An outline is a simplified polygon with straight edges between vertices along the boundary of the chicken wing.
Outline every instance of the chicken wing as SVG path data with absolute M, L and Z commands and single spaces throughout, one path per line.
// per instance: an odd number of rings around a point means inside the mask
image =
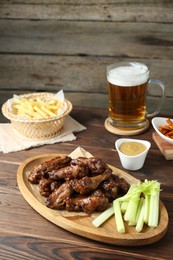
M 109 203 L 107 198 L 103 196 L 98 196 L 90 195 L 92 196 L 82 197 L 83 196 L 75 197 L 69 197 L 66 201 L 66 209 L 69 211 L 83 211 L 87 213 L 87 214 L 91 214 L 96 211 L 103 211 L 107 208 Z
M 40 193 L 43 197 L 47 197 L 56 189 L 62 184 L 62 181 L 56 181 L 49 179 L 44 178 L 40 179 L 38 186 L 38 189 Z
M 119 177 L 112 174 L 111 174 L 110 178 L 107 179 L 100 184 L 99 189 L 101 189 L 101 190 L 109 200 L 109 202 L 111 202 L 119 196 L 121 195 L 119 194 L 124 194 L 128 191 L 129 187 L 129 184 L 124 180 L 126 179 L 119 178 Z
M 34 184 L 38 184 L 40 179 L 48 177 L 47 175 L 48 171 L 51 171 L 52 169 L 56 169 L 56 170 L 66 166 L 70 164 L 71 160 L 72 159 L 68 156 L 66 156 L 62 157 L 58 156 L 50 160 L 44 162 L 34 167 L 33 171 L 29 172 L 28 175 L 28 179 L 30 182 Z
M 62 179 L 67 180 L 75 179 L 79 179 L 89 174 L 89 169 L 87 165 L 83 162 L 79 160 L 76 159 L 71 161 L 70 166 L 65 167 L 58 170 L 53 170 L 49 172 L 48 171 L 49 177 L 50 178 L 56 180 Z
M 108 168 L 107 164 L 100 159 L 96 157 L 84 158 L 86 157 L 78 157 L 78 161 L 79 160 L 83 161 L 86 165 L 88 165 L 89 168 L 91 173 L 93 174 L 91 175 L 94 175 L 102 173 Z
M 72 186 L 71 188 L 70 182 L 66 181 L 66 182 L 62 184 L 59 188 L 54 190 L 47 199 L 46 202 L 45 201 L 47 207 L 52 208 L 61 209 L 65 207 L 66 201 L 69 196 L 70 198 L 70 196 L 73 191 Z
M 107 169 L 101 174 L 97 175 L 93 177 L 90 177 L 86 176 L 81 179 L 77 180 L 76 179 L 71 181 L 71 185 L 74 190 L 78 193 L 82 195 L 84 195 L 88 194 L 94 190 L 99 186 L 101 182 L 109 178 L 111 174 L 110 170 L 108 169 Z

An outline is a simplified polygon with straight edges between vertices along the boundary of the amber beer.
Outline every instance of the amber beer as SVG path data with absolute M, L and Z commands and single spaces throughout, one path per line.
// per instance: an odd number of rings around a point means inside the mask
M 129 63 L 113 64 L 107 67 L 107 73 L 109 96 L 109 116 L 111 124 L 117 127 L 128 127 L 126 128 L 135 127 L 141 127 L 146 121 L 146 96 L 147 88 L 149 77 L 149 71 L 146 65 L 134 62 L 135 63 Z

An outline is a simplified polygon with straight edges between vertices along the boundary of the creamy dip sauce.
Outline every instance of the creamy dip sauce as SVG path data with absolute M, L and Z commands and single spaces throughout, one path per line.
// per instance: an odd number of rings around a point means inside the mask
M 146 146 L 144 144 L 137 142 L 134 141 L 130 142 L 124 142 L 120 145 L 119 150 L 126 155 L 132 156 L 137 155 L 145 151 L 146 150 Z

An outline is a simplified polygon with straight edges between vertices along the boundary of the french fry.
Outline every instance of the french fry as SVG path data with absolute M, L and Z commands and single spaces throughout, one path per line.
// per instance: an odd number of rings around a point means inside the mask
M 29 117 L 30 118 L 45 118 L 54 117 L 58 115 L 58 109 L 62 107 L 63 105 L 62 103 L 56 100 L 45 101 L 41 100 L 39 97 L 35 99 L 18 98 L 14 98 L 12 107 L 15 114 L 20 115 L 25 115 Z
M 37 106 L 34 106 L 34 109 L 37 113 L 38 111 L 38 115 L 39 114 L 44 118 L 48 117 L 46 116 L 48 115 Z
M 41 110 L 42 110 L 49 116 L 56 116 L 56 113 L 53 112 L 51 108 L 46 108 L 45 106 L 41 106 Z

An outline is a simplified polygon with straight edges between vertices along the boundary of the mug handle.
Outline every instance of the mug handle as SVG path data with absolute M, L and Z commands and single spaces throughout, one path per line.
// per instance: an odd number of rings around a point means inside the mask
M 162 91 L 162 93 L 160 101 L 158 106 L 156 110 L 152 113 L 147 114 L 147 117 L 152 117 L 158 114 L 161 108 L 164 101 L 165 95 L 165 85 L 160 80 L 150 79 L 148 83 L 149 84 L 154 84 L 159 85 Z

